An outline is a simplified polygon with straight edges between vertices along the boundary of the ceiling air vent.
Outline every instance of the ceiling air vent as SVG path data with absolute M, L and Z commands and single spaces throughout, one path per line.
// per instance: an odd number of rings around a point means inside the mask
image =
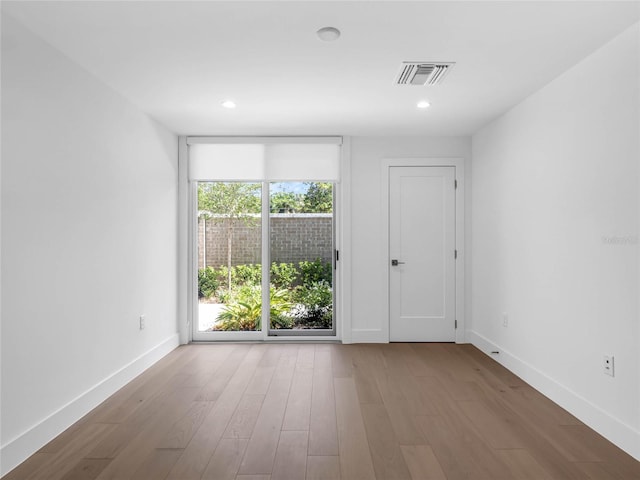
M 397 85 L 435 85 L 440 84 L 448 72 L 452 69 L 455 64 L 454 62 L 403 62 L 400 72 L 396 80 Z

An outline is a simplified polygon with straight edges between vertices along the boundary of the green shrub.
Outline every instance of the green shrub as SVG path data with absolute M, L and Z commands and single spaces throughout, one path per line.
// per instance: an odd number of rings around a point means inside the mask
M 228 270 L 227 266 L 223 265 L 216 270 L 218 274 L 218 278 L 220 283 L 220 288 L 228 289 Z M 233 276 L 233 271 L 232 274 Z
M 214 330 L 230 331 L 253 331 L 261 329 L 261 304 L 239 302 L 235 302 L 226 305 L 223 310 L 218 316 L 218 323 L 215 325 Z
M 279 289 L 284 288 L 290 288 L 294 283 L 298 275 L 298 271 L 292 263 L 282 263 L 272 262 L 270 270 L 270 279 L 272 284 Z
M 219 290 L 216 296 L 219 303 L 226 304 L 227 304 L 233 301 L 234 293 L 235 292 L 231 292 L 227 289 L 225 288 Z
M 226 299 L 226 304 L 218 316 L 218 321 L 214 329 L 226 331 L 251 331 L 260 329 L 261 311 L 261 290 L 259 286 L 243 286 L 232 292 L 231 297 Z
M 253 331 L 261 329 L 262 300 L 261 295 L 261 290 L 259 286 L 243 286 L 236 291 L 234 297 L 225 306 L 218 316 L 218 322 L 214 328 L 215 330 L 234 331 Z M 292 305 L 289 299 L 289 292 L 285 290 L 278 290 L 270 288 L 270 316 L 272 320 L 272 328 L 291 328 L 293 321 L 288 315 Z
M 276 289 L 271 286 L 270 293 L 270 309 L 271 329 L 290 329 L 293 325 L 293 319 L 290 313 L 293 305 L 290 300 L 290 291 L 286 289 Z
M 310 285 L 319 282 L 325 282 L 332 286 L 332 264 L 329 262 L 324 262 L 319 258 L 314 261 L 303 261 L 298 263 L 299 279 L 298 283 L 304 285 Z
M 237 285 L 255 285 L 259 286 L 261 283 L 261 264 L 240 264 L 232 267 L 232 282 Z
M 242 264 L 231 267 L 231 276 L 232 288 L 247 285 L 255 285 L 259 286 L 261 283 L 261 264 Z M 228 267 L 223 265 L 214 271 L 216 271 L 217 277 L 219 284 L 219 290 L 225 289 L 228 291 Z M 224 295 L 222 291 L 219 291 L 219 295 Z M 228 298 L 228 293 L 226 295 Z
M 270 280 L 272 285 L 279 289 L 290 289 L 296 286 L 324 281 L 332 285 L 332 264 L 318 259 L 314 261 L 300 261 L 297 268 L 293 263 L 272 262 L 270 270 Z M 261 286 L 261 264 L 240 264 L 231 268 L 232 290 L 244 286 Z M 207 266 L 206 271 L 207 282 L 215 287 L 208 296 L 216 293 L 221 301 L 225 304 L 231 295 L 227 283 L 228 269 L 225 265 L 217 269 Z M 199 285 L 202 274 L 199 271 Z
M 331 285 L 327 282 L 322 280 L 296 287 L 293 293 L 293 301 L 299 305 L 292 313 L 295 319 L 296 326 L 311 328 L 331 328 L 333 317 L 333 298 Z
M 220 282 L 218 276 L 218 272 L 214 268 L 209 266 L 198 271 L 198 298 L 209 298 L 215 295 L 217 290 L 220 286 Z

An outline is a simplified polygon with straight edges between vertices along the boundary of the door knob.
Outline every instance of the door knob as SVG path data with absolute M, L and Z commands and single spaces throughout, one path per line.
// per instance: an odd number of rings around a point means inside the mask
M 393 266 L 397 266 L 401 264 L 405 264 L 405 262 L 399 261 L 396 259 L 392 259 L 391 261 L 391 265 Z

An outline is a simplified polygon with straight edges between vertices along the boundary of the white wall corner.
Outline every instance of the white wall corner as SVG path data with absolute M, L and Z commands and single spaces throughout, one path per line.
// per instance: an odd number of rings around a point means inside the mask
M 114 373 L 89 389 L 15 438 L 0 447 L 0 477 L 12 470 L 26 459 L 125 385 L 172 351 L 179 345 L 179 337 L 177 333 L 167 338 Z
M 580 395 L 564 386 L 531 365 L 482 335 L 472 330 L 467 330 L 467 341 L 512 372 L 553 401 L 633 457 L 640 461 L 640 431 L 612 416 Z M 491 354 L 497 350 L 498 354 Z

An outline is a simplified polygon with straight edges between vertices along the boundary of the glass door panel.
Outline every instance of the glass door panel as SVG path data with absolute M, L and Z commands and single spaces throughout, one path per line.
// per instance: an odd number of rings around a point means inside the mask
M 269 186 L 269 209 L 270 285 L 270 335 L 335 335 L 335 326 L 333 311 L 334 298 L 333 289 L 334 215 L 334 184 L 325 182 L 271 182 Z
M 198 289 L 197 323 L 193 339 L 222 338 L 247 338 L 240 332 L 261 332 L 262 312 L 262 253 L 262 199 L 262 184 L 254 182 L 197 182 L 197 255 Z M 255 333 L 249 337 L 257 337 Z

